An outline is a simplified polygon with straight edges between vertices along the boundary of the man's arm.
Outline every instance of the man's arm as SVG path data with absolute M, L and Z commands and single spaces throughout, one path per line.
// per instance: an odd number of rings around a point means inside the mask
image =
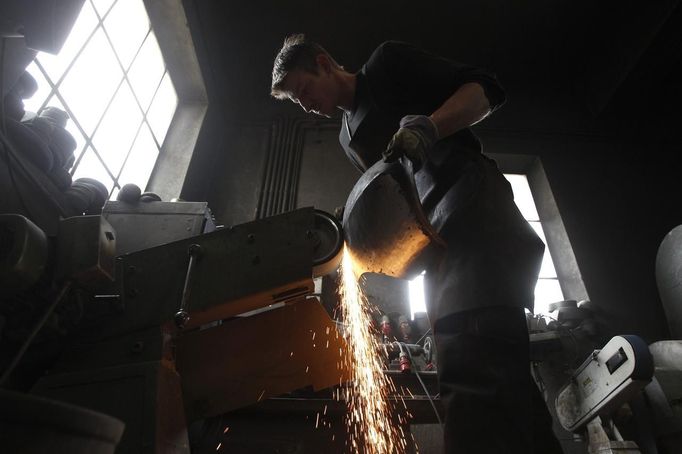
M 482 86 L 475 82 L 470 82 L 462 85 L 433 113 L 429 117 L 436 127 L 438 132 L 438 137 L 442 139 L 460 130 L 473 125 L 484 119 L 491 111 L 490 105 Z
M 462 85 L 437 109 L 430 116 L 420 115 L 409 115 L 402 118 L 400 122 L 400 129 L 396 132 L 383 155 L 385 161 L 390 162 L 395 161 L 405 154 L 413 163 L 418 170 L 427 158 L 428 151 L 438 140 L 453 134 L 478 122 L 485 118 L 491 111 L 490 103 L 482 86 L 476 82 L 469 82 Z

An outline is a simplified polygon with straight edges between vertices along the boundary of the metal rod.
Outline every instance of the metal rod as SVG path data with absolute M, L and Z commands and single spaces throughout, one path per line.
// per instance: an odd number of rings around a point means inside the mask
M 180 307 L 176 313 L 174 319 L 176 325 L 179 329 L 183 329 L 189 320 L 189 300 L 191 289 L 191 279 L 197 262 L 201 254 L 201 246 L 197 244 L 191 244 L 188 249 L 189 259 L 181 300 Z

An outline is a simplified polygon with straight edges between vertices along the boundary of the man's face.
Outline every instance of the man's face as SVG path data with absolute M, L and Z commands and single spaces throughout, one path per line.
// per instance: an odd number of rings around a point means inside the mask
M 290 72 L 287 76 L 283 87 L 284 91 L 288 93 L 291 100 L 301 106 L 307 113 L 311 112 L 318 115 L 329 117 L 334 113 L 337 106 L 338 91 L 339 91 L 336 81 L 329 72 L 319 69 L 318 74 L 314 74 L 301 69 L 297 69 Z

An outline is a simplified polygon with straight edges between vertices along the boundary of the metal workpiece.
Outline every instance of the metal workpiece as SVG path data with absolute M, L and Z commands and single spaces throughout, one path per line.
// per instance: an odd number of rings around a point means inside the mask
M 444 247 L 444 243 L 427 219 L 423 211 L 415 185 L 411 164 L 405 160 L 392 163 L 380 161 L 367 170 L 358 181 L 349 196 L 345 206 L 343 222 L 343 229 L 347 247 L 357 267 L 356 272 L 358 276 L 366 272 L 380 273 L 399 278 L 411 278 L 420 273 L 431 256 Z
M 82 286 L 95 289 L 104 284 L 114 280 L 115 274 L 116 234 L 112 226 L 101 216 L 81 216 L 64 219 L 60 221 L 57 242 L 57 280 L 69 279 Z

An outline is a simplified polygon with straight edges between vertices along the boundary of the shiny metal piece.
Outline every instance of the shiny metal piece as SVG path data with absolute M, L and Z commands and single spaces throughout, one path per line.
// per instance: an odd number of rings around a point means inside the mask
M 44 232 L 26 217 L 16 214 L 0 214 L 0 287 L 5 293 L 20 290 L 36 283 L 43 273 L 47 262 L 48 252 L 48 245 L 47 238 Z
M 400 278 L 408 278 L 420 273 L 425 267 L 425 262 L 445 244 L 427 220 L 420 203 L 414 181 L 412 166 L 408 159 L 392 163 L 378 162 L 365 172 L 355 185 L 348 198 L 344 214 L 343 227 L 346 243 L 357 267 L 356 272 L 358 276 L 365 272 L 374 272 Z

